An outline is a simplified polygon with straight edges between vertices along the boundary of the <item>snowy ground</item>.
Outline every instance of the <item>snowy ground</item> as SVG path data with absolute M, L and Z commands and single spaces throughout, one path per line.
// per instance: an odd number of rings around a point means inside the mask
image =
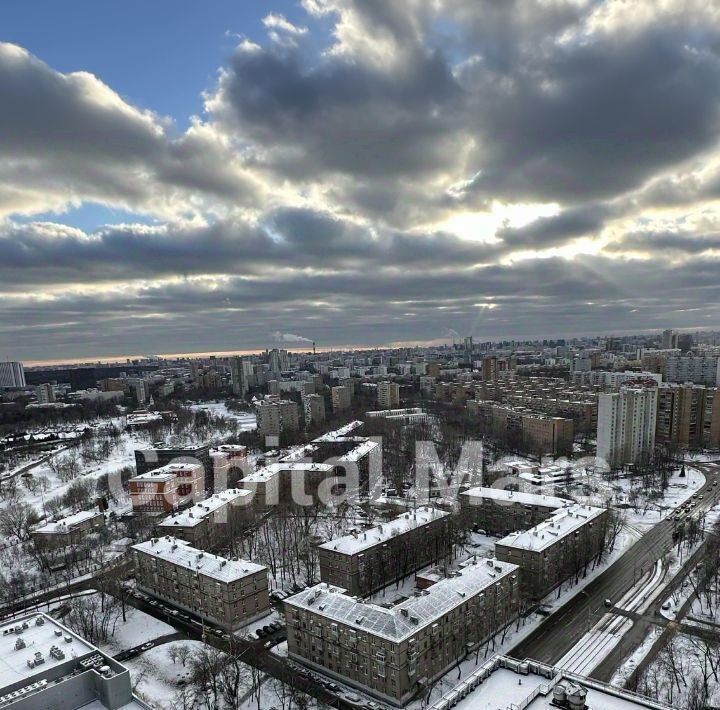
M 208 402 L 191 405 L 190 409 L 194 411 L 204 411 L 215 416 L 221 416 L 239 422 L 241 426 L 241 431 L 250 431 L 257 428 L 255 414 L 248 412 L 238 412 L 228 409 L 226 405 L 222 400 L 217 402 Z

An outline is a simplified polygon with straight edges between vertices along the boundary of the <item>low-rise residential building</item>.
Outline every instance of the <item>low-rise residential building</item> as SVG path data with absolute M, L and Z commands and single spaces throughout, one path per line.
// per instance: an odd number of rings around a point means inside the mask
M 365 417 L 373 419 L 381 418 L 406 424 L 422 423 L 427 422 L 429 418 L 427 413 L 421 407 L 414 407 L 410 408 L 392 409 L 365 412 Z
M 102 710 L 149 710 L 149 706 L 134 696 L 129 669 L 50 616 L 39 612 L 30 614 L 2 622 L 0 626 L 0 707 L 15 710 Z
M 31 531 L 31 537 L 36 547 L 46 549 L 59 548 L 77 544 L 90 532 L 104 526 L 105 522 L 104 513 L 96 511 L 82 511 L 55 521 L 47 523 Z
M 465 656 L 515 619 L 519 609 L 519 578 L 517 565 L 492 559 L 469 561 L 447 578 L 389 608 L 364 602 L 345 593 L 343 589 L 322 583 L 285 600 L 289 657 L 360 689 L 396 706 L 402 706 L 444 674 L 457 660 Z
M 228 631 L 232 631 L 269 613 L 270 607 L 269 603 L 267 570 L 265 566 L 242 560 L 229 560 L 192 547 L 185 542 L 169 535 L 132 546 L 137 584 L 139 589 L 192 613 Z
M 253 513 L 252 492 L 246 489 L 229 489 L 196 503 L 189 508 L 172 513 L 156 525 L 157 531 L 159 535 L 171 535 L 204 550 L 210 550 L 227 541 L 251 521 Z
M 140 474 L 129 479 L 128 483 L 133 511 L 151 513 L 168 513 L 187 505 L 193 500 L 202 497 L 204 493 L 204 470 L 202 465 L 198 463 L 172 463 Z
M 141 474 L 158 469 L 172 463 L 183 464 L 201 464 L 204 475 L 199 491 L 214 491 L 214 475 L 213 462 L 211 457 L 209 444 L 185 447 L 159 446 L 135 451 L 135 460 L 137 473 Z
M 572 501 L 552 496 L 500 488 L 476 487 L 459 493 L 461 522 L 466 527 L 480 527 L 488 534 L 505 535 L 515 531 L 526 530 L 544 521 L 561 509 L 572 504 Z
M 450 515 L 444 511 L 423 507 L 366 530 L 349 534 L 318 546 L 321 581 L 341 587 L 353 595 L 365 596 L 371 594 L 427 565 L 447 558 L 451 553 L 452 545 L 449 527 Z
M 575 504 L 557 511 L 550 518 L 527 530 L 513 533 L 498 541 L 495 546 L 495 553 L 498 559 L 518 565 L 520 569 L 523 599 L 540 600 L 567 579 L 579 573 L 602 553 L 605 545 L 609 515 L 606 509 Z

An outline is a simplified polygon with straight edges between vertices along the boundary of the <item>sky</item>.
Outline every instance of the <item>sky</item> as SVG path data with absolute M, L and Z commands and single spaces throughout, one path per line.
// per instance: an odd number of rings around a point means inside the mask
M 720 4 L 697 0 L 251 0 L 164 0 L 99 3 L 94 0 L 4 0 L 0 5 L 0 356 L 29 361 L 111 357 L 134 354 L 249 350 L 313 340 L 320 346 L 420 344 L 451 339 L 454 332 L 485 340 L 720 326 L 720 153 L 718 148 L 720 95 Z

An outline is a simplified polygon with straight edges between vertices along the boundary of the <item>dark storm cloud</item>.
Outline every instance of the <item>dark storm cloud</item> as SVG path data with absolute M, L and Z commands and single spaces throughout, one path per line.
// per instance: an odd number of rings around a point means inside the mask
M 686 3 L 677 11 L 638 0 L 613 13 L 610 1 L 581 3 L 570 0 L 406 0 L 304 0 L 311 13 L 291 40 L 243 41 L 206 94 L 206 113 L 180 136 L 166 120 L 128 104 L 90 74 L 60 74 L 19 48 L 0 44 L 0 214 L 26 214 L 30 219 L 0 221 L 0 337 L 18 357 L 45 357 L 50 342 L 57 356 L 267 346 L 270 332 L 301 333 L 326 344 L 432 340 L 449 329 L 486 338 L 718 324 L 720 314 L 715 200 L 720 196 L 717 163 L 720 29 L 711 19 L 712 4 Z M 159 217 L 154 226 L 110 225 L 89 234 L 58 224 L 30 221 L 32 215 L 92 200 Z M 480 223 L 517 208 L 524 227 L 501 226 L 489 242 L 463 240 L 446 225 Z M 584 236 L 609 242 L 600 254 L 545 258 L 549 248 L 566 247 Z M 332 30 L 326 47 L 309 40 L 319 20 Z M 268 31 L 281 32 L 278 18 L 267 23 Z

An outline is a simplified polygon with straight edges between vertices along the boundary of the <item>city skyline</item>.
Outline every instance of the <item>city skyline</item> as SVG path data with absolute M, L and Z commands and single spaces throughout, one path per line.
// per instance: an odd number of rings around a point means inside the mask
M 218 351 L 267 348 L 269 332 L 293 333 L 325 345 L 437 342 L 451 331 L 492 339 L 592 331 L 711 327 L 720 323 L 718 269 L 718 107 L 717 8 L 710 4 L 564 0 L 522 3 L 417 0 L 401 5 L 351 0 L 277 0 L 179 9 L 167 1 L 101 9 L 86 1 L 65 5 L 9 1 L 0 8 L 0 98 L 6 108 L 0 120 L 0 337 L 4 357 L 33 361 L 112 357 L 120 353 Z M 90 28 L 112 24 L 114 32 L 92 33 Z

